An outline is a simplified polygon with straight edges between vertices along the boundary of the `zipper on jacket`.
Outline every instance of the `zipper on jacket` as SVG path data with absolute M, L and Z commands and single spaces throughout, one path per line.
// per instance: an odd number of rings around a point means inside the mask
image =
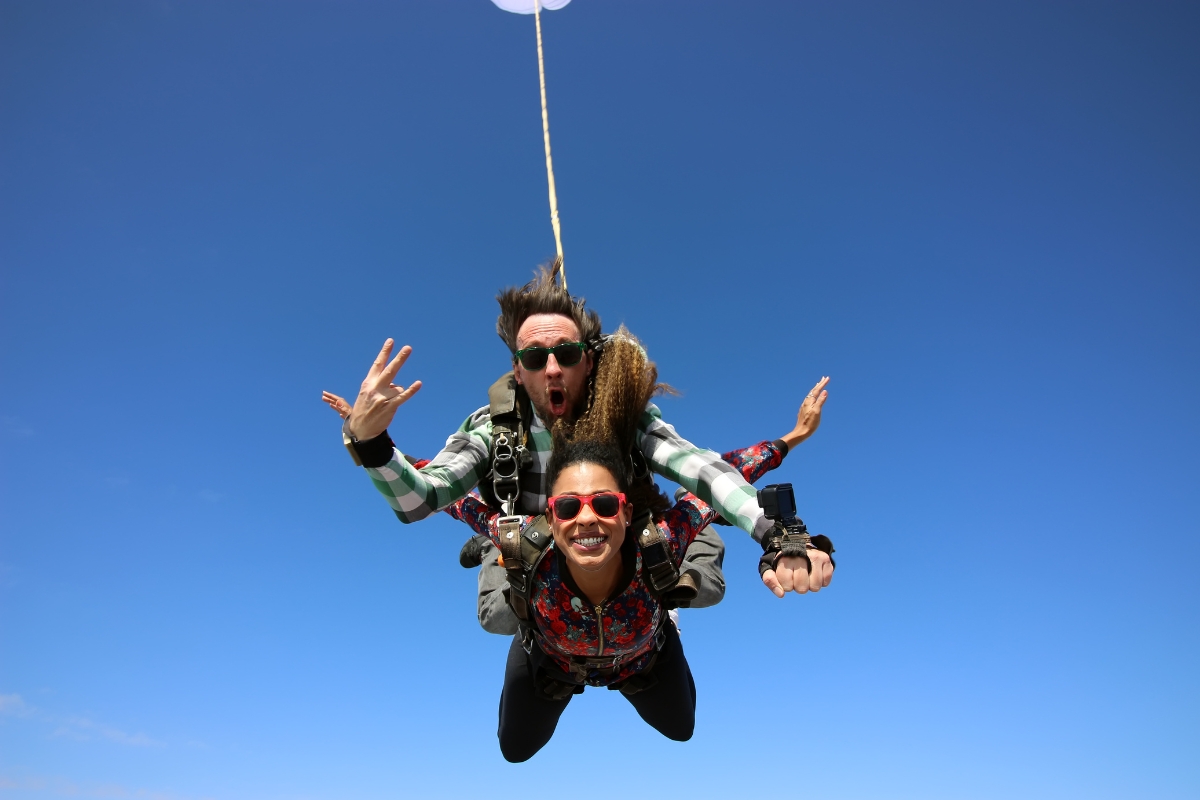
M 594 608 L 597 616 L 598 634 L 598 645 L 597 656 L 602 656 L 604 643 L 603 624 L 603 616 L 602 605 L 596 605 Z

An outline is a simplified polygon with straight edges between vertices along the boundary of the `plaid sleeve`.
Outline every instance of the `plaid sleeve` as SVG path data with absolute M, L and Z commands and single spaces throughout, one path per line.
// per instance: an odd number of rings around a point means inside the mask
M 485 406 L 473 413 L 447 441 L 446 445 L 436 457 L 420 468 L 410 464 L 396 448 L 391 459 L 384 467 L 366 469 L 376 488 L 385 498 L 401 522 L 407 523 L 420 520 L 462 498 L 478 483 L 488 470 L 487 458 L 490 449 L 491 429 L 489 408 Z
M 752 535 L 757 542 L 772 526 L 758 506 L 756 492 L 737 469 L 723 461 L 717 453 L 697 447 L 679 435 L 672 426 L 664 422 L 656 405 L 649 403 L 639 423 L 638 444 L 654 472 L 678 483 L 705 502 L 713 506 L 720 515 Z

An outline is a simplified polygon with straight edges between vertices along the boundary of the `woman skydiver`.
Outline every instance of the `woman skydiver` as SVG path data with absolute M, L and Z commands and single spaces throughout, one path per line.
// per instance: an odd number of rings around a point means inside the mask
M 634 492 L 621 450 L 605 442 L 575 440 L 555 445 L 550 470 L 549 520 L 554 553 L 543 559 L 533 579 L 531 638 L 515 635 L 508 655 L 500 704 L 498 736 L 504 757 L 513 763 L 528 760 L 549 741 L 572 695 L 589 685 L 620 689 L 641 717 L 664 736 L 680 742 L 690 739 L 694 728 L 696 695 L 695 685 L 675 626 L 666 622 L 667 611 L 649 589 L 642 570 L 632 522 L 634 505 L 627 500 Z M 716 517 L 714 509 L 689 493 L 654 520 L 667 542 L 677 568 L 695 534 Z M 730 460 L 750 483 L 782 461 L 782 451 L 776 443 L 765 442 L 730 454 Z M 467 496 L 446 510 L 500 544 L 495 514 L 478 498 Z M 832 570 L 820 580 L 827 586 Z

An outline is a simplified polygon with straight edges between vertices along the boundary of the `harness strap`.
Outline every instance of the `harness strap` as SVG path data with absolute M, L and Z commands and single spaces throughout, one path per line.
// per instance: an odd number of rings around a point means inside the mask
M 492 497 L 506 515 L 515 515 L 520 501 L 520 471 L 532 464 L 532 454 L 528 449 L 528 399 L 517 383 L 513 372 L 508 372 L 497 380 L 488 390 L 490 419 L 492 428 L 490 486 Z
M 637 543 L 641 553 L 643 576 L 653 593 L 658 596 L 663 595 L 675 586 L 679 577 L 679 572 L 672 557 L 666 538 L 650 518 L 649 512 L 642 512 L 631 527 L 631 531 L 637 531 Z
M 529 605 L 534 575 L 552 540 L 547 519 L 544 515 L 539 515 L 522 532 L 520 516 L 505 516 L 498 520 L 500 546 L 508 582 L 506 593 L 509 605 L 517 616 L 521 626 L 522 643 L 529 652 L 528 644 L 532 636 L 532 616 Z
M 688 573 L 681 575 L 672 555 L 666 538 L 650 518 L 649 512 L 644 512 L 634 520 L 629 530 L 638 532 L 637 544 L 641 553 L 643 576 L 652 593 L 669 608 L 677 607 L 682 603 L 692 601 L 698 595 L 698 586 L 692 574 Z

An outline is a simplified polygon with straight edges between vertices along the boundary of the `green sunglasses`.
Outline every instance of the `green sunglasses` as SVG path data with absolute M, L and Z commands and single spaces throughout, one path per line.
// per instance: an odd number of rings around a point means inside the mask
M 571 367 L 579 364 L 587 347 L 585 342 L 568 342 L 549 347 L 530 347 L 514 352 L 514 362 L 519 361 L 524 368 L 531 371 L 539 371 L 546 367 L 549 356 L 553 355 L 560 367 Z

